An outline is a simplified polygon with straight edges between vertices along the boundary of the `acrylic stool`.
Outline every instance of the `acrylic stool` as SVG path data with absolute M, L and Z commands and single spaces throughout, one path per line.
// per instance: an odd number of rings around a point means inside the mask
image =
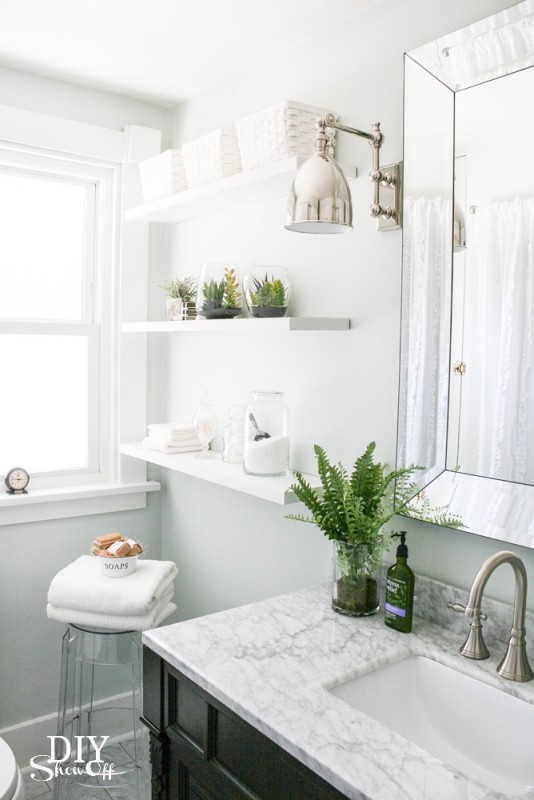
M 140 721 L 142 705 L 142 667 L 140 633 L 136 631 L 104 630 L 70 624 L 63 638 L 60 683 L 60 692 L 55 760 L 58 774 L 54 781 L 54 800 L 65 800 L 70 795 L 80 797 L 80 786 L 90 789 L 108 790 L 119 789 L 131 800 L 141 800 L 146 777 L 142 746 L 144 728 Z M 102 737 L 115 735 L 117 725 L 132 732 L 134 754 L 131 763 L 110 767 L 111 761 L 106 759 L 105 748 L 99 755 L 102 763 L 96 763 L 97 753 L 88 737 L 93 735 L 98 746 L 102 744 Z M 124 689 L 128 683 L 127 702 L 124 706 Z M 103 703 L 99 698 L 107 698 Z

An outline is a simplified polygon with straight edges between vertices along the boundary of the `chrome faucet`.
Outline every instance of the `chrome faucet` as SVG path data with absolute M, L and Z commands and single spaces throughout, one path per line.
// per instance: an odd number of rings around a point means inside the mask
M 525 624 L 527 581 L 526 569 L 521 559 L 511 551 L 499 551 L 486 560 L 475 576 L 469 596 L 467 607 L 453 602 L 447 605 L 455 611 L 464 612 L 467 619 L 471 620 L 469 634 L 464 644 L 460 649 L 460 653 L 466 657 L 474 659 L 484 659 L 489 657 L 489 652 L 483 639 L 481 620 L 488 618 L 480 612 L 483 592 L 490 575 L 502 564 L 509 563 L 513 568 L 515 576 L 515 592 L 512 627 L 506 653 L 496 671 L 505 679 L 524 682 L 534 679 L 534 673 L 529 664 L 526 652 L 525 635 Z

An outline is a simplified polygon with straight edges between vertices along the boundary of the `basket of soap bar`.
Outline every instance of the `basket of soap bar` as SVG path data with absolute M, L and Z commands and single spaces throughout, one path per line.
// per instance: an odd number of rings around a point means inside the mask
M 285 100 L 277 104 L 237 120 L 235 124 L 238 140 L 243 170 L 249 170 L 276 161 L 293 156 L 309 157 L 313 154 L 316 129 L 316 120 L 331 112 L 324 109 L 299 103 L 295 101 Z M 334 147 L 334 130 L 330 131 L 330 144 Z
M 139 171 L 144 201 L 149 202 L 183 191 L 187 190 L 188 186 L 184 166 L 182 154 L 179 150 L 170 149 L 139 163 Z
M 187 181 L 190 188 L 208 183 L 241 172 L 241 163 L 236 132 L 234 128 L 229 129 L 221 128 L 183 145 L 182 152 Z
M 133 573 L 136 569 L 138 556 L 142 551 L 142 547 L 136 540 L 125 538 L 119 533 L 111 533 L 96 537 L 92 545 L 91 551 L 98 559 L 99 568 L 101 573 L 112 578 L 124 577 Z

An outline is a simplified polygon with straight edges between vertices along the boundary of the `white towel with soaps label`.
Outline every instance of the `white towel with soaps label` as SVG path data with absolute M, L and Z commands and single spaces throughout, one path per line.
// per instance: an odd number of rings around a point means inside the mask
M 171 589 L 170 600 L 174 591 L 173 583 L 178 571 L 175 562 L 144 559 L 138 559 L 136 570 L 132 574 L 119 579 L 112 580 L 99 571 L 98 556 L 83 555 L 58 572 L 51 582 L 48 594 L 48 604 L 55 609 L 64 609 L 114 617 L 139 617 L 152 616 L 155 607 L 160 605 L 162 599 Z

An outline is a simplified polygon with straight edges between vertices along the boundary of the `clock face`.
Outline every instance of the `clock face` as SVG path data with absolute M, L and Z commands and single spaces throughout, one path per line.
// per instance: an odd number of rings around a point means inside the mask
M 8 489 L 13 492 L 20 492 L 25 490 L 29 482 L 29 475 L 27 471 L 22 468 L 17 467 L 10 470 L 5 477 L 5 482 Z

